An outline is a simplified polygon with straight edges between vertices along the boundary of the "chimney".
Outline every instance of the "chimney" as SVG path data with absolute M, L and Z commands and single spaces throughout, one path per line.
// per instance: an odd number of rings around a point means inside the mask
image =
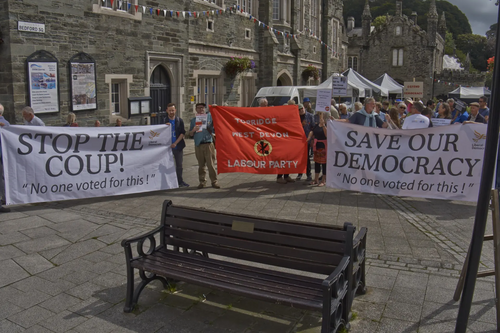
M 347 32 L 349 32 L 353 30 L 355 26 L 355 21 L 354 17 L 348 17 L 347 20 L 348 20 L 347 27 Z
M 418 18 L 417 12 L 413 11 L 411 15 L 411 20 L 413 21 L 414 25 L 417 25 L 417 16 Z
M 394 16 L 401 17 L 402 15 L 402 2 L 403 1 L 400 0 L 396 1 L 396 15 Z

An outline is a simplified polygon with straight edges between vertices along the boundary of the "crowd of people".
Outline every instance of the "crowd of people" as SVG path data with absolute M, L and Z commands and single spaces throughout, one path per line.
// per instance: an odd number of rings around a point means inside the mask
M 354 103 L 354 111 L 350 112 L 345 104 L 336 105 L 335 100 L 331 100 L 331 110 L 327 112 L 314 112 L 310 98 L 303 98 L 303 104 L 297 104 L 300 119 L 308 144 L 306 175 L 306 181 L 315 186 L 324 186 L 326 182 L 327 130 L 327 120 L 331 119 L 336 121 L 347 122 L 363 126 L 393 129 L 415 129 L 433 127 L 433 119 L 446 119 L 440 125 L 446 124 L 487 123 L 490 111 L 487 105 L 487 97 L 481 96 L 478 102 L 470 103 L 467 111 L 467 106 L 452 99 L 440 100 L 436 103 L 432 100 L 427 101 L 426 106 L 420 101 L 398 101 L 393 106 L 389 101 L 377 102 L 371 97 L 365 99 L 363 104 L 359 102 Z M 204 103 L 196 103 L 196 116 L 206 115 L 206 127 L 198 124 L 195 116 L 190 120 L 188 134 L 194 139 L 195 149 L 195 155 L 198 162 L 199 189 L 207 186 L 207 171 L 213 188 L 220 188 L 215 167 L 215 136 L 212 118 Z M 179 187 L 190 187 L 183 179 L 183 151 L 185 145 L 186 130 L 183 119 L 177 116 L 176 104 L 170 103 L 167 107 L 167 123 L 172 129 L 172 149 Z M 27 106 L 21 110 L 25 125 L 34 126 L 45 126 L 44 122 L 35 115 L 31 107 Z M 5 188 L 3 180 L 3 164 L 0 162 L 0 191 L 2 195 L 0 206 L 0 212 L 10 212 L 5 206 Z M 291 183 L 302 179 L 303 174 L 299 174 L 294 180 L 289 174 L 277 174 L 277 182 L 281 184 Z M 64 127 L 78 127 L 75 114 L 70 112 Z M 0 103 L 0 126 L 10 125 L 8 121 L 3 117 L 4 108 Z M 268 107 L 268 102 L 265 97 L 259 100 L 259 107 Z M 312 177 L 311 156 L 314 162 L 314 180 Z M 115 126 L 122 126 L 122 120 L 117 118 Z M 100 128 L 100 121 L 96 120 L 94 126 Z M 291 99 L 288 104 L 296 104 Z

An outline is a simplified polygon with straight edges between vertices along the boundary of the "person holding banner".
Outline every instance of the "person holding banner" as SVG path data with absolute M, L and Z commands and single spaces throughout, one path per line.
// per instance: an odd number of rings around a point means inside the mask
M 24 124 L 30 126 L 45 126 L 45 124 L 41 119 L 34 115 L 34 111 L 31 107 L 27 106 L 22 109 L 22 115 L 24 119 Z
M 466 122 L 465 120 L 464 123 L 477 123 L 486 124 L 487 122 L 485 118 L 479 113 L 480 105 L 479 103 L 475 102 L 474 102 L 470 104 L 470 111 L 471 113 Z
M 417 129 L 426 128 L 430 127 L 430 122 L 429 118 L 421 114 L 424 108 L 423 104 L 420 102 L 414 102 L 411 106 L 410 111 L 411 115 L 406 117 L 402 126 L 402 129 Z
M 194 138 L 195 144 L 195 155 L 199 164 L 198 173 L 200 182 L 198 186 L 199 189 L 206 187 L 206 177 L 205 164 L 207 167 L 210 179 L 211 179 L 212 187 L 219 189 L 220 187 L 218 183 L 217 174 L 215 168 L 215 148 L 212 135 L 213 129 L 213 124 L 211 115 L 207 113 L 207 119 L 206 128 L 202 128 L 202 125 L 196 124 L 196 117 L 192 118 L 190 122 L 190 127 L 189 134 Z M 196 103 L 196 116 L 206 115 L 205 107 L 207 106 L 203 103 Z
M 401 126 L 399 117 L 399 113 L 397 108 L 393 107 L 394 108 L 391 108 L 386 116 L 386 121 L 388 125 L 387 129 L 401 129 Z
M 487 105 L 488 98 L 485 96 L 481 96 L 479 99 L 479 104 L 480 108 L 479 109 L 479 113 L 485 118 L 486 122 L 488 122 L 490 111 L 490 110 Z
M 324 117 L 325 117 L 324 112 L 318 112 L 319 116 L 319 121 L 314 127 L 308 136 L 308 141 L 313 140 L 313 147 L 315 167 L 315 179 L 310 183 L 311 185 L 324 186 L 326 182 L 326 165 L 327 161 L 326 157 L 327 133 L 327 129 Z M 322 172 L 322 176 L 321 181 L 319 180 L 320 172 Z
M 309 113 L 305 111 L 303 104 L 299 104 L 298 106 L 299 110 L 299 114 L 303 129 L 304 129 L 305 136 L 308 137 L 313 128 L 314 122 L 313 116 Z M 306 173 L 307 177 L 306 181 L 312 181 L 311 172 L 311 163 L 308 155 L 307 157 L 307 166 Z M 297 182 L 301 180 L 303 174 L 299 174 L 296 178 Z M 308 142 L 310 142 L 309 139 Z
M 185 127 L 182 118 L 176 116 L 176 107 L 174 103 L 169 103 L 167 106 L 168 121 L 166 124 L 171 126 L 172 140 L 171 149 L 172 147 L 172 153 L 175 161 L 177 178 L 179 187 L 189 187 L 189 185 L 183 181 L 182 175 L 183 169 L 183 150 L 185 146 L 184 135 L 185 137 Z
M 452 119 L 451 113 L 451 109 L 448 103 L 440 103 L 438 107 L 438 113 L 437 118 L 448 119 Z
M 67 117 L 67 121 L 64 127 L 78 127 L 78 124 L 76 122 L 76 116 L 73 112 L 69 112 Z
M 363 126 L 372 127 L 387 128 L 388 124 L 382 121 L 378 115 L 374 111 L 376 104 L 375 99 L 371 97 L 365 98 L 365 106 L 360 110 L 352 115 L 349 119 L 345 120 L 353 124 L 361 125 Z
M 5 191 L 4 171 L 3 168 L 3 157 L 1 147 L 1 141 L 0 144 L 0 193 L 2 197 L 0 204 L 0 213 L 10 212 L 11 211 L 9 208 L 3 207 L 3 204 L 5 204 L 5 196 L 6 198 Z M 3 117 L 4 109 L 3 105 L 1 103 L 0 105 L 0 125 L 1 127 L 8 126 L 11 124 Z

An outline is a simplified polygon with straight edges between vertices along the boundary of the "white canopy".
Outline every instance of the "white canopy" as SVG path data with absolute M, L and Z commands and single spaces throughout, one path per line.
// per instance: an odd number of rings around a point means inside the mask
M 335 76 L 340 76 L 340 74 L 335 73 L 322 83 L 318 86 L 304 87 L 304 97 L 316 97 L 317 90 L 323 90 L 332 89 L 332 78 Z M 364 87 L 358 87 L 354 84 L 348 79 L 347 97 L 354 97 L 365 98 L 365 91 Z
M 448 94 L 451 97 L 455 97 L 461 99 L 478 99 L 482 96 L 487 95 L 491 95 L 491 91 L 489 90 L 485 87 L 463 87 L 461 86 Z
M 404 86 L 400 84 L 391 77 L 386 73 L 381 76 L 375 80 L 373 82 L 378 85 L 379 85 L 384 88 L 388 89 L 389 94 L 402 94 Z
M 349 78 L 348 79 L 348 80 L 358 87 L 362 87 L 366 90 L 372 91 L 376 93 L 380 93 L 383 96 L 388 96 L 389 94 L 388 89 L 381 86 L 370 81 L 351 68 L 341 74 Z M 370 92 L 369 96 L 373 95 Z

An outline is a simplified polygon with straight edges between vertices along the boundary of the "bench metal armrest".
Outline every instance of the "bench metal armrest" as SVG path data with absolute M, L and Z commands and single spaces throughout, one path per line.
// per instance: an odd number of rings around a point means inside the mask
M 123 247 L 130 246 L 130 244 L 137 242 L 141 240 L 145 240 L 150 237 L 153 236 L 158 233 L 161 232 L 164 227 L 165 226 L 161 225 L 153 230 L 143 234 L 135 237 L 122 240 L 121 244 L 122 246 Z
M 333 273 L 324 280 L 323 279 L 322 285 L 323 289 L 327 289 L 333 285 L 338 279 L 344 271 L 344 276 L 347 280 L 348 276 L 347 275 L 347 270 L 349 263 L 350 259 L 348 256 L 344 256 L 340 263 L 333 272 Z
M 142 235 L 127 239 L 122 240 L 121 244 L 123 248 L 124 247 L 127 264 L 131 261 L 139 257 L 143 257 L 150 254 L 154 253 L 157 249 L 155 235 L 162 232 L 164 228 L 164 225 L 161 225 L 153 230 Z M 133 257 L 131 246 L 132 243 L 137 243 L 137 249 L 138 257 Z M 146 240 L 150 241 L 149 249 L 146 251 L 144 251 L 143 246 Z

